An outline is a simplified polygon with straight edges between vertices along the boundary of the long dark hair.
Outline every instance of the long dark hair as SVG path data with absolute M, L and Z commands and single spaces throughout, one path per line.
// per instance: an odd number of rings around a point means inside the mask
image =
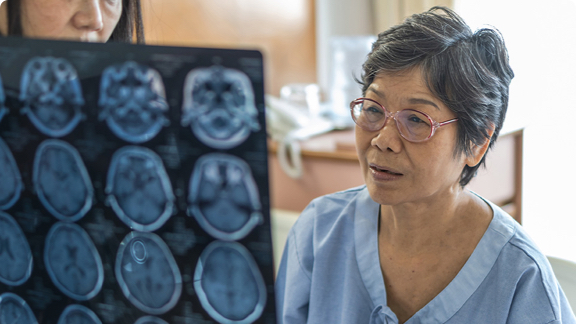
M 123 10 L 120 18 L 109 40 L 112 42 L 133 42 L 135 38 L 137 44 L 143 44 L 145 41 L 141 7 L 140 0 L 122 0 Z M 8 18 L 8 35 L 18 36 L 22 36 L 20 0 L 6 0 L 7 4 Z

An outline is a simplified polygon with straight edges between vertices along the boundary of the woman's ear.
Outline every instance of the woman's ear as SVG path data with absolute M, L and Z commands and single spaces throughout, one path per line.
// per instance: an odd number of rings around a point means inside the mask
M 489 129 L 487 129 L 488 136 L 485 140 L 483 144 L 475 145 L 473 145 L 472 150 L 472 155 L 467 157 L 466 159 L 466 163 L 469 167 L 473 167 L 480 163 L 488 148 L 493 134 L 495 126 L 494 127 L 493 123 Z

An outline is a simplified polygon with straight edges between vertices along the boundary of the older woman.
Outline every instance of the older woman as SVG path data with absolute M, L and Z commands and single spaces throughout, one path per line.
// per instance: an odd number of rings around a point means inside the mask
M 356 124 L 356 148 L 366 185 L 315 199 L 302 214 L 290 232 L 277 280 L 277 309 L 282 323 L 576 323 L 573 313 L 545 257 L 516 222 L 501 208 L 464 188 L 484 161 L 487 151 L 497 139 L 507 108 L 509 83 L 513 77 L 503 39 L 496 30 L 482 29 L 473 33 L 458 15 L 446 8 L 434 8 L 427 12 L 410 17 L 403 23 L 380 34 L 363 66 L 362 87 L 363 97 L 351 102 L 351 112 Z
M 134 35 L 138 43 L 144 43 L 144 35 L 141 14 L 140 0 L 5 0 L 0 7 L 0 34 L 37 38 L 60 39 L 80 41 L 101 42 L 111 41 L 132 42 Z

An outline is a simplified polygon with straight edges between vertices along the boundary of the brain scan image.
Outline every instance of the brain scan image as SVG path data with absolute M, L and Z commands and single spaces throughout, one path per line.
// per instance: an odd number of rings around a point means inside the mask
M 143 143 L 155 137 L 163 127 L 168 124 L 168 120 L 164 115 L 168 109 L 163 82 L 159 73 L 153 69 L 133 61 L 128 61 L 124 63 L 111 66 L 105 69 L 102 75 L 100 88 L 99 105 L 101 111 L 99 116 L 101 120 L 105 120 L 111 131 L 121 139 L 133 143 Z
M 69 297 L 81 301 L 86 301 L 98 294 L 102 286 L 104 277 L 103 266 L 100 256 L 94 244 L 89 236 L 80 226 L 73 223 L 57 222 L 50 230 L 46 238 L 44 252 L 44 262 L 48 273 L 52 281 L 59 290 Z
M 70 133 L 77 125 L 82 118 L 81 108 L 84 104 L 80 83 L 75 68 L 66 59 L 51 57 L 35 57 L 28 62 L 24 68 L 21 80 L 21 89 L 20 98 L 24 106 L 23 110 L 38 130 L 44 134 L 53 137 L 61 137 Z
M 108 196 L 108 201 L 119 218 L 127 225 L 134 230 L 141 231 L 153 231 L 161 227 L 172 215 L 175 200 L 170 181 L 160 157 L 151 150 L 143 147 L 129 146 L 120 149 L 113 155 L 107 178 L 106 192 Z
M 180 297 L 182 289 L 182 279 L 179 268 L 167 245 L 156 234 L 144 232 L 130 232 L 121 243 L 116 257 L 115 270 L 116 278 L 125 297 L 135 306 L 142 311 L 154 315 L 162 314 L 173 308 Z
M 168 324 L 167 322 L 159 318 L 152 316 L 144 316 L 140 318 L 133 324 Z
M 22 284 L 27 281 L 31 274 L 33 261 L 31 250 L 25 235 L 16 221 L 8 214 L 0 211 L 0 282 L 12 286 L 17 286 Z
M 15 202 L 19 199 L 23 186 L 21 175 L 15 160 L 9 148 L 0 137 L 0 210 L 6 210 L 13 206 Z
M 5 95 L 3 87 L 2 79 L 0 77 L 0 121 L 1 121 L 3 117 L 7 112 L 8 114 L 8 110 L 5 106 Z
M 260 130 L 260 126 L 258 122 L 258 113 L 254 99 L 254 94 L 250 80 L 244 73 L 238 70 L 216 66 L 195 69 L 188 73 L 184 86 L 184 96 L 181 125 L 186 126 L 190 125 L 195 136 L 206 145 L 218 149 L 228 149 L 243 143 L 251 133 Z
M 36 152 L 33 168 L 33 181 L 35 190 L 44 207 L 54 216 L 59 220 L 68 221 L 76 221 L 83 217 L 91 208 L 94 190 L 87 170 L 77 150 L 69 144 L 63 141 L 54 139 L 49 139 L 41 143 Z
M 201 255 L 196 267 L 194 275 L 194 287 L 202 306 L 213 319 L 220 323 L 235 323 L 240 324 L 251 323 L 260 317 L 266 302 L 266 292 L 264 280 L 253 258 L 247 249 L 237 242 L 214 241 L 208 245 Z
M 262 222 L 261 206 L 257 187 L 253 178 L 249 167 L 243 160 L 231 155 L 219 153 L 213 153 L 202 156 L 196 163 L 189 183 L 188 214 L 193 215 L 204 230 L 214 237 L 223 240 L 237 240 L 241 239 L 251 232 L 253 228 Z
M 57 324 L 102 324 L 102 323 L 95 313 L 87 307 L 80 305 L 74 304 L 66 307 L 65 309 L 59 318 Z
M 36 324 L 38 323 L 32 311 L 28 305 L 22 298 L 15 294 L 7 292 L 0 295 L 0 324 Z

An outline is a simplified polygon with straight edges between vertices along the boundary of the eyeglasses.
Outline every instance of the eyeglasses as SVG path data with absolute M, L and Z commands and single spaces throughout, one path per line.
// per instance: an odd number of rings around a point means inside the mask
M 437 128 L 457 121 L 457 118 L 438 123 L 425 113 L 412 109 L 406 109 L 391 113 L 383 106 L 374 100 L 366 98 L 359 98 L 354 100 L 350 103 L 351 115 L 355 123 L 364 130 L 373 132 L 381 130 L 385 125 L 390 116 L 395 120 L 396 126 L 401 136 L 405 139 L 411 142 L 422 142 L 431 138 L 434 134 Z

